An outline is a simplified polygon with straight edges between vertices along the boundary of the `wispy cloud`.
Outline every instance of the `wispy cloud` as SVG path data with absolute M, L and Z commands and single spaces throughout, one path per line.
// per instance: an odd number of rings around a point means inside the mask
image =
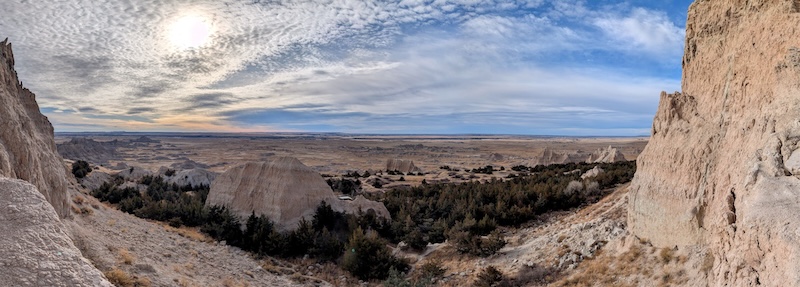
M 500 132 L 584 134 L 594 132 L 647 133 L 660 89 L 677 89 L 683 31 L 674 14 L 686 7 L 673 10 L 622 3 L 602 6 L 583 1 L 508 0 L 362 1 L 351 0 L 313 1 L 204 1 L 170 0 L 106 1 L 74 0 L 49 3 L 15 0 L 4 2 L 5 17 L 0 18 L 0 28 L 14 44 L 20 76 L 37 95 L 58 130 L 134 130 L 312 130 L 374 132 L 483 132 L 492 130 Z M 212 35 L 201 47 L 182 49 L 170 40 L 170 26 L 188 16 L 207 22 Z

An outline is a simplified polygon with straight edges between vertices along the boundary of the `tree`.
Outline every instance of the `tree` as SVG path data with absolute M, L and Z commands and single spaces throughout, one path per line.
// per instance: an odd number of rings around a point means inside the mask
M 383 240 L 374 232 L 369 232 L 365 233 L 359 226 L 352 234 L 346 247 L 343 262 L 343 268 L 362 280 L 377 279 L 384 279 L 388 277 L 390 269 L 394 268 L 399 271 L 404 272 L 409 268 L 407 263 L 393 256 Z
M 75 177 L 79 179 L 83 178 L 91 172 L 92 170 L 88 162 L 81 160 L 79 160 L 72 163 L 72 172 Z

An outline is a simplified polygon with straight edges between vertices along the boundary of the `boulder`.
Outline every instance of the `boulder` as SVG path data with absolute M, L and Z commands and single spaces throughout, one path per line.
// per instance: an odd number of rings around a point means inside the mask
M 35 185 L 53 207 L 60 217 L 68 216 L 69 212 L 66 190 L 67 184 L 67 172 L 63 164 L 63 159 L 58 155 L 54 139 L 53 128 L 47 117 L 41 114 L 33 93 L 21 84 L 14 69 L 14 61 L 12 47 L 6 40 L 0 42 L 0 122 L 2 126 L 0 130 L 0 176 L 25 180 Z M 4 193 L 0 197 L 7 197 Z
M 112 286 L 94 266 L 84 258 L 68 235 L 55 210 L 36 187 L 27 182 L 0 176 L 0 210 L 0 259 L 0 286 Z
M 206 206 L 225 206 L 245 220 L 251 213 L 267 215 L 274 222 L 279 230 L 290 230 L 297 227 L 297 223 L 303 218 L 310 221 L 320 203 L 324 201 L 331 205 L 333 209 L 341 212 L 356 213 L 359 207 L 366 213 L 370 208 L 379 215 L 389 218 L 389 214 L 383 203 L 371 202 L 365 199 L 357 199 L 353 201 L 339 199 L 319 174 L 303 164 L 297 159 L 289 157 L 276 157 L 267 162 L 251 162 L 232 167 L 215 179 L 211 185 L 211 189 L 206 202 Z
M 581 179 L 586 179 L 598 176 L 599 175 L 604 172 L 604 170 L 598 166 L 595 166 L 593 169 L 589 170 L 581 175 Z

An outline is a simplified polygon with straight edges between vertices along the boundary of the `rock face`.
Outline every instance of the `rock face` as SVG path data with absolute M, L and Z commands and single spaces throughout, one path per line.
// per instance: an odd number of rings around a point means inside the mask
M 119 176 L 127 180 L 135 181 L 142 178 L 146 176 L 152 176 L 153 174 L 154 173 L 149 170 L 145 169 L 141 167 L 130 167 L 126 169 L 124 169 L 118 173 L 117 172 L 117 176 Z
M 590 155 L 586 162 L 589 163 L 611 163 L 623 161 L 626 161 L 626 159 L 622 153 L 617 149 L 611 146 L 607 147 L 609 148 L 604 149 L 600 149 Z
M 202 169 L 198 169 L 194 169 L 184 170 L 176 172 L 173 176 L 166 177 L 166 181 L 169 183 L 174 183 L 180 186 L 184 186 L 188 185 L 197 186 L 203 185 L 206 186 L 210 186 L 218 174 Z
M 116 150 L 116 147 L 118 143 L 116 140 L 111 142 L 99 142 L 86 138 L 72 138 L 69 142 L 58 144 L 57 147 L 58 153 L 65 158 L 76 160 L 82 160 L 98 164 L 105 164 L 110 160 L 118 159 L 119 155 Z
M 102 184 L 106 183 L 112 179 L 111 175 L 107 173 L 95 170 L 86 175 L 84 178 L 78 180 L 80 184 L 89 190 L 93 190 L 98 188 L 102 186 Z
M 654 245 L 667 247 L 693 245 L 708 246 L 715 262 L 709 273 L 709 286 L 800 286 L 800 236 L 800 176 L 797 164 L 800 151 L 800 29 L 800 1 L 766 1 L 720 0 L 694 2 L 688 12 L 682 93 L 662 94 L 648 145 L 638 158 L 637 171 L 631 187 L 628 217 L 630 230 L 636 235 L 650 240 Z
M 56 213 L 61 217 L 69 215 L 66 190 L 67 183 L 66 179 L 67 174 L 60 157 L 56 151 L 52 125 L 46 117 L 41 114 L 33 93 L 22 86 L 14 69 L 14 63 L 12 47 L 3 40 L 0 44 L 0 127 L 0 176 L 25 180 L 35 185 L 55 209 Z
M 422 171 L 414 165 L 413 161 L 408 160 L 394 159 L 389 159 L 386 163 L 386 169 L 384 170 L 391 171 L 398 171 L 403 173 L 416 172 Z
M 294 158 L 286 157 L 277 157 L 268 162 L 248 163 L 233 167 L 215 179 L 212 184 L 206 203 L 207 206 L 226 206 L 239 216 L 246 219 L 253 212 L 266 215 L 276 223 L 276 227 L 282 230 L 287 230 L 295 228 L 301 219 L 311 220 L 318 205 L 323 201 L 328 202 L 336 211 L 355 212 L 360 205 L 365 212 L 371 207 L 378 215 L 389 217 L 388 212 L 382 203 L 366 204 L 366 200 L 344 201 L 338 199 L 331 189 L 320 175 Z
M 532 166 L 542 165 L 561 164 L 569 163 L 584 162 L 589 156 L 589 154 L 579 151 L 572 153 L 563 153 L 557 152 L 549 148 L 545 148 L 539 156 Z
M 112 286 L 99 271 L 84 259 L 67 234 L 64 227 L 54 209 L 36 187 L 25 181 L 0 177 L 0 212 L 0 263 L 0 286 Z
M 599 149 L 593 153 L 578 150 L 578 151 L 564 153 L 555 151 L 549 148 L 545 148 L 536 158 L 536 160 L 532 161 L 532 166 L 557 164 L 574 163 L 584 162 L 591 163 L 610 163 L 622 161 L 626 161 L 624 155 L 617 149 L 610 146 L 605 149 Z

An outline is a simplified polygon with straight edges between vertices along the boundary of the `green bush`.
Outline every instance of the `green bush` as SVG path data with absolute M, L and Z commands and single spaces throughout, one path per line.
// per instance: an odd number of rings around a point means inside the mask
M 75 177 L 79 179 L 83 178 L 91 172 L 92 170 L 88 162 L 82 160 L 78 160 L 78 161 L 73 162 L 71 168 L 72 168 L 72 172 Z
M 383 202 L 395 220 L 390 225 L 390 231 L 380 233 L 392 242 L 404 241 L 416 248 L 423 246 L 420 238 L 429 243 L 438 243 L 450 238 L 446 235 L 458 233 L 452 231 L 468 231 L 463 242 L 470 241 L 466 246 L 486 246 L 472 241 L 476 235 L 487 235 L 500 226 L 517 226 L 533 219 L 538 215 L 553 211 L 571 209 L 598 200 L 605 194 L 601 191 L 631 180 L 635 170 L 635 162 L 626 162 L 595 164 L 578 163 L 535 167 L 513 166 L 512 170 L 522 172 L 533 172 L 533 174 L 521 174 L 505 180 L 493 179 L 487 182 L 476 182 L 425 184 L 410 188 L 395 188 L 383 194 L 366 194 L 371 199 Z M 584 183 L 592 186 L 592 192 L 568 192 L 567 187 L 571 181 L 581 181 L 580 173 L 569 173 L 575 170 L 587 171 L 599 165 L 605 172 L 593 179 L 598 184 Z M 474 170 L 482 173 L 495 170 L 491 165 Z M 468 252 L 482 254 L 486 252 Z M 464 250 L 476 249 L 471 247 Z
M 408 264 L 392 255 L 384 240 L 379 237 L 376 232 L 365 232 L 359 227 L 353 232 L 345 249 L 345 253 L 342 265 L 343 268 L 362 280 L 377 279 L 384 279 L 388 277 L 390 269 L 395 269 L 402 272 L 408 269 Z

